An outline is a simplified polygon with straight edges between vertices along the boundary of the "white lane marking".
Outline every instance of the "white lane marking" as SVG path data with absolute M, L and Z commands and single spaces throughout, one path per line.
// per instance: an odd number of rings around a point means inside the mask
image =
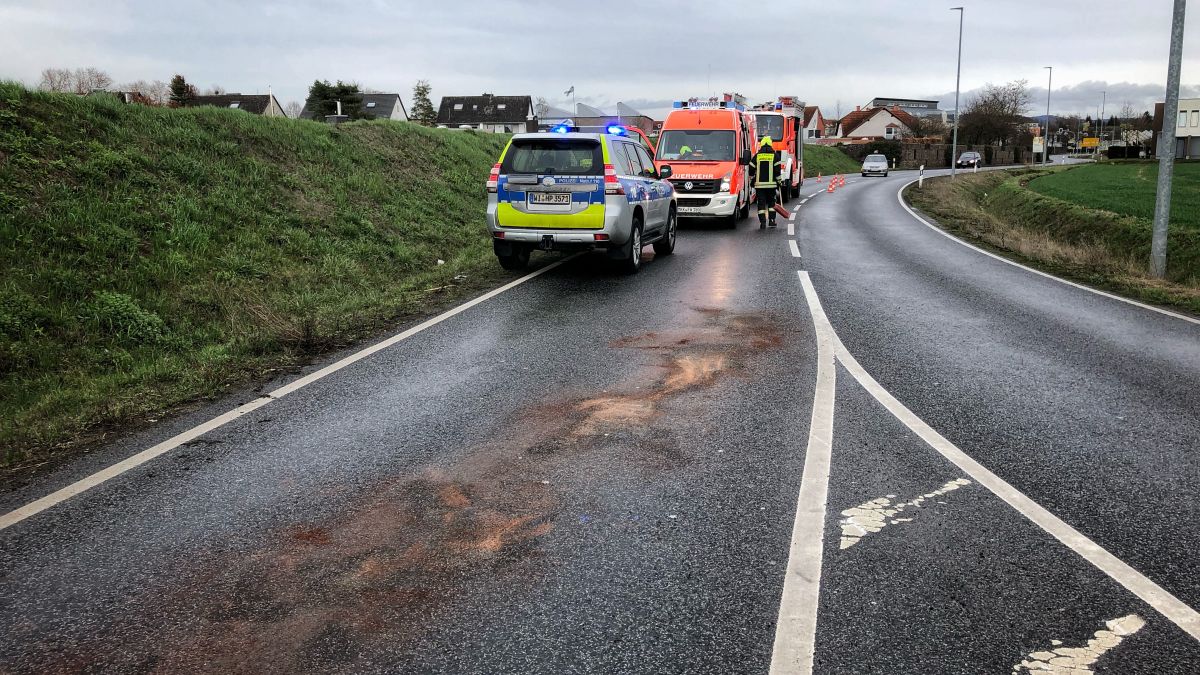
M 789 239 L 788 242 L 791 253 L 793 257 L 801 257 L 801 254 L 798 248 L 796 241 L 793 239 Z
M 772 675 L 810 674 L 813 668 L 825 521 L 832 442 L 836 385 L 835 336 L 815 293 L 809 291 L 811 284 L 806 272 L 799 271 L 799 279 L 804 286 L 810 313 L 822 319 L 814 322 L 817 344 L 817 377 L 809 433 L 776 629 L 770 671 Z
M 800 203 L 793 207 L 792 212 L 793 210 L 793 213 L 799 211 L 800 207 L 803 203 L 803 201 L 800 202 Z
M 805 204 L 811 197 L 807 197 L 803 199 L 802 199 L 800 203 L 801 206 Z
M 910 522 L 913 518 L 899 518 L 898 514 L 908 509 L 921 507 L 924 502 L 971 484 L 967 479 L 960 478 L 946 483 L 940 488 L 917 497 L 907 502 L 892 504 L 895 495 L 877 498 L 841 512 L 845 517 L 841 522 L 842 535 L 839 546 L 842 550 L 847 549 L 869 534 L 879 532 L 889 524 L 894 525 L 904 522 Z
M 1080 673 L 1093 673 L 1092 667 L 1104 654 L 1118 646 L 1123 639 L 1139 631 L 1145 626 L 1145 621 L 1135 613 L 1106 622 L 1106 629 L 1096 631 L 1093 638 L 1089 639 L 1085 646 L 1076 648 L 1056 646 L 1062 643 L 1057 640 L 1051 641 L 1055 648 L 1031 652 L 1021 663 L 1014 666 L 1012 672 L 1016 674 L 1023 670 L 1027 672 L 1047 673 L 1053 675 L 1076 675 Z
M 795 232 L 795 225 L 793 221 L 789 221 L 787 225 L 787 232 L 788 236 L 794 236 Z
M 882 387 L 857 361 L 840 340 L 830 324 L 827 329 L 833 336 L 838 359 L 854 379 L 897 418 L 919 437 L 976 482 L 982 485 L 1038 526 L 1159 612 L 1194 638 L 1200 641 L 1200 614 L 1195 610 L 1079 532 L 990 471 L 933 429 Z M 805 294 L 815 293 L 809 280 L 804 286 Z M 823 313 L 819 316 L 814 313 L 813 320 L 828 322 Z
M 202 423 L 80 480 L 0 516 L 0 531 L 101 484 L 248 413 L 275 401 L 341 369 L 427 329 L 500 294 L 537 277 L 571 260 L 580 254 L 575 254 L 537 270 L 353 354 L 254 400 Z
M 903 190 L 918 181 L 914 180 L 901 186 L 897 194 L 898 202 L 911 216 L 934 231 L 962 245 L 994 259 L 1043 277 L 1098 295 L 1195 324 L 1200 325 L 1200 320 L 1168 310 L 1146 304 L 1074 282 L 1024 265 L 976 246 L 932 224 L 923 218 L 907 205 L 902 197 Z

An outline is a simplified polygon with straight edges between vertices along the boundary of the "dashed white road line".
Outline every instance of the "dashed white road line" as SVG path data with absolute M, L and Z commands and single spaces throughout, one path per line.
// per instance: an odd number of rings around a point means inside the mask
M 817 343 L 817 377 L 807 446 L 777 623 L 770 670 L 773 675 L 811 673 L 813 668 L 825 518 L 831 455 L 836 385 L 835 345 L 836 337 L 805 272 L 799 272 L 811 314 L 821 319 L 814 321 Z
M 823 312 L 811 311 L 819 335 L 829 333 L 835 345 L 837 359 L 860 385 L 914 433 L 973 480 L 986 488 L 1035 524 L 1096 567 L 1194 638 L 1200 641 L 1200 613 L 1060 519 L 979 463 L 933 429 L 880 385 L 857 361 L 841 341 Z M 806 272 L 800 271 L 799 276 L 811 309 L 820 307 L 816 292 Z
M 900 503 L 893 503 L 894 495 L 877 498 L 842 511 L 841 515 L 846 517 L 841 521 L 842 535 L 838 547 L 843 550 L 852 546 L 869 534 L 880 532 L 889 524 L 895 525 L 914 520 L 898 515 L 909 509 L 920 509 L 925 501 L 932 500 L 972 483 L 968 480 L 960 478 L 948 482 L 940 488 L 916 497 L 909 501 Z
M 976 246 L 958 237 L 927 221 L 906 204 L 902 196 L 904 189 L 918 181 L 914 180 L 901 186 L 897 193 L 897 199 L 901 206 L 915 219 L 931 229 L 953 241 L 984 255 L 1002 262 L 1046 278 L 1098 295 L 1195 324 L 1200 325 L 1200 320 L 1168 310 L 1146 304 L 1067 280 L 1062 278 L 1024 265 Z
M 1032 652 L 1020 663 L 1014 666 L 1012 671 L 1015 675 L 1023 670 L 1027 672 L 1051 675 L 1075 675 L 1093 672 L 1092 667 L 1105 653 L 1115 648 L 1127 637 L 1139 631 L 1145 626 L 1145 621 L 1135 613 L 1106 622 L 1106 629 L 1096 631 L 1093 637 L 1082 647 L 1062 647 L 1060 641 L 1054 639 L 1052 648 Z
M 790 250 L 793 257 L 801 257 L 801 254 L 796 243 L 795 239 L 789 239 L 788 242 Z
M 794 212 L 792 213 L 798 212 L 800 208 L 803 203 L 803 201 L 793 207 L 792 211 Z
M 265 395 L 222 414 L 45 496 L 0 516 L 0 530 L 7 528 L 156 458 L 202 435 L 283 397 L 373 354 L 391 346 L 558 267 L 579 255 L 575 254 L 539 269 L 366 348 L 272 391 Z
M 794 222 L 790 221 L 787 224 L 787 232 L 788 236 L 794 236 L 795 232 L 795 226 Z

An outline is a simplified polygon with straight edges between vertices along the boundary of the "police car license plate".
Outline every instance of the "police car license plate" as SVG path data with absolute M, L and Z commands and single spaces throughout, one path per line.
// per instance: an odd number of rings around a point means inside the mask
M 682 215 L 687 214 L 697 214 L 701 212 L 700 207 L 678 207 L 678 213 Z
M 571 193 L 557 193 L 529 192 L 527 201 L 531 204 L 545 205 L 568 206 L 571 204 Z

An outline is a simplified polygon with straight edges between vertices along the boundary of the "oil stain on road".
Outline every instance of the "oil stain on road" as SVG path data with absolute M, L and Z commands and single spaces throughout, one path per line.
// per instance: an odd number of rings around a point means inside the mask
M 279 672 L 304 670 L 347 671 L 380 647 L 411 642 L 471 583 L 521 584 L 541 564 L 561 507 L 561 495 L 542 477 L 565 468 L 577 474 L 595 470 L 600 456 L 628 460 L 646 471 L 666 471 L 690 461 L 689 448 L 660 419 L 684 394 L 712 388 L 724 379 L 745 375 L 754 356 L 778 347 L 783 340 L 774 322 L 762 316 L 702 308 L 690 312 L 681 329 L 627 337 L 608 345 L 615 353 L 637 356 L 643 364 L 621 389 L 546 403 L 517 428 L 510 428 L 455 461 L 372 487 L 332 517 L 316 522 L 299 522 L 283 530 L 257 550 L 213 555 L 187 566 L 183 582 L 137 601 L 128 620 L 117 619 L 107 631 L 89 644 L 59 650 L 35 669 L 86 673 L 101 664 L 108 670 L 148 672 Z

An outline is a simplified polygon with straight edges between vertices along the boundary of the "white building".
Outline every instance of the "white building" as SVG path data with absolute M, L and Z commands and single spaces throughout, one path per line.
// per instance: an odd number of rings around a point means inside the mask
M 1180 98 L 1179 103 L 1179 110 L 1176 129 L 1176 158 L 1195 158 L 1200 157 L 1200 98 Z

